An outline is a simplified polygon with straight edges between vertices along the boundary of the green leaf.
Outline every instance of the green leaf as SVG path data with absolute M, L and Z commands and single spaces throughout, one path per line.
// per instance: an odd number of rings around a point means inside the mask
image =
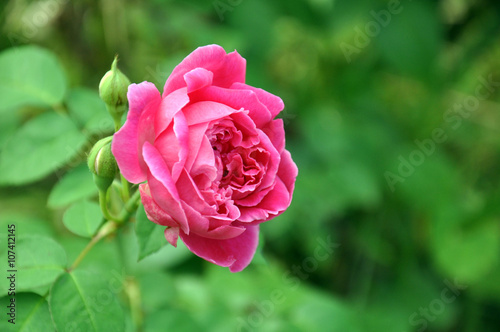
M 98 190 L 93 181 L 92 173 L 90 172 L 86 163 L 83 163 L 63 176 L 56 185 L 55 185 L 50 193 L 47 204 L 51 208 L 55 208 L 62 207 L 82 199 L 91 197 L 97 194 Z
M 6 50 L 0 54 L 0 101 L 0 112 L 13 109 L 17 107 L 25 105 L 42 106 L 52 106 L 60 104 L 65 94 L 67 85 L 65 76 L 60 64 L 54 54 L 42 48 L 35 46 L 24 46 Z
M 35 235 L 22 235 L 18 234 L 17 237 L 14 250 L 6 246 L 1 247 L 0 260 L 7 263 L 9 251 L 15 251 L 14 265 L 9 268 L 17 270 L 16 289 L 18 291 L 32 290 L 44 286 L 49 285 L 64 271 L 67 261 L 66 254 L 63 248 L 51 238 Z M 5 294 L 4 283 L 0 283 L 0 293 Z
M 150 332 L 167 330 L 169 327 L 176 331 L 182 332 L 199 331 L 203 330 L 202 326 L 197 323 L 189 312 L 187 312 L 169 308 L 168 310 L 163 310 L 159 311 L 147 316 L 146 318 L 144 332 Z
M 71 91 L 66 100 L 69 112 L 72 117 L 78 123 L 79 127 L 85 130 L 90 134 L 95 134 L 101 136 L 112 133 L 114 129 L 114 124 L 111 117 L 107 111 L 104 103 L 100 98 L 97 92 L 89 89 L 80 88 Z
M 63 217 L 63 223 L 70 231 L 77 235 L 84 237 L 92 237 L 95 233 L 101 223 L 103 218 L 101 210 L 98 204 L 87 200 L 81 200 L 70 207 L 65 213 Z
M 41 115 L 29 121 L 15 133 L 11 139 L 6 145 L 0 157 L 0 184 L 18 185 L 35 181 L 41 179 L 67 162 L 78 154 L 86 142 L 85 136 L 79 132 L 72 122 L 66 117 L 50 112 Z
M 393 15 L 389 24 L 385 27 L 381 27 L 380 34 L 375 39 L 382 56 L 388 63 L 405 74 L 408 73 L 418 77 L 429 78 L 433 73 L 433 66 L 438 55 L 441 44 L 442 34 L 441 28 L 436 10 L 433 6 L 423 2 L 414 2 L 412 3 L 405 3 L 404 6 L 400 6 L 401 11 L 398 15 Z M 418 29 L 412 28 L 423 21 L 427 22 Z M 366 29 L 366 24 L 362 29 Z
M 65 273 L 58 278 L 51 289 L 50 293 L 49 304 L 53 320 L 58 331 L 64 331 L 78 327 L 81 331 L 98 332 L 104 331 L 111 332 L 115 331 L 120 332 L 124 330 L 124 314 L 116 296 L 116 290 L 99 273 L 83 270 L 76 270 L 69 273 Z
M 53 230 L 51 227 L 51 223 L 46 220 L 38 218 L 34 216 L 17 213 L 6 213 L 0 217 L 0 235 L 3 239 L 7 238 L 8 230 L 9 230 L 8 225 L 15 225 L 16 234 L 29 235 L 27 234 L 36 235 L 41 235 L 50 236 L 53 234 Z
M 32 293 L 17 293 L 14 297 L 6 296 L 0 299 L 0 304 L 2 308 L 6 308 L 11 303 L 11 299 L 15 297 L 15 311 L 16 309 L 15 325 L 7 321 L 12 318 L 7 315 L 7 318 L 3 317 L 0 321 L 0 331 L 32 332 L 47 331 L 53 331 L 54 327 L 50 316 L 48 304 L 45 298 Z M 6 312 L 10 312 L 8 308 Z
M 473 225 L 458 227 L 450 227 L 445 230 L 442 228 L 435 231 L 433 241 L 433 247 L 435 258 L 441 269 L 450 276 L 468 284 L 477 282 L 480 283 L 483 279 L 499 262 L 498 252 L 500 251 L 500 239 L 498 235 L 498 220 L 489 220 L 487 221 L 479 221 Z
M 138 259 L 139 261 L 151 254 L 157 251 L 167 243 L 164 236 L 164 227 L 156 224 L 148 219 L 145 212 L 143 205 L 141 204 L 137 210 L 136 219 L 136 228 L 135 228 L 137 239 L 139 246 L 139 255 Z

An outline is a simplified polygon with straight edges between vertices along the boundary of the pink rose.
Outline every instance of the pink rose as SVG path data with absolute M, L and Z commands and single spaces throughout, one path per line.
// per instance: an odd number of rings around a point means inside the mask
M 265 91 L 245 84 L 246 61 L 235 51 L 228 54 L 219 45 L 209 45 L 195 50 L 178 65 L 167 80 L 162 95 L 152 83 L 131 84 L 128 89 L 129 111 L 126 123 L 114 136 L 112 150 L 123 176 L 132 183 L 141 183 L 139 189 L 148 218 L 159 225 L 166 226 L 165 237 L 175 247 L 179 236 L 193 253 L 213 263 L 230 268 L 232 272 L 242 271 L 250 262 L 258 244 L 259 224 L 281 214 L 290 204 L 298 170 L 285 146 L 285 137 L 282 119 L 274 119 L 284 106 L 280 98 Z

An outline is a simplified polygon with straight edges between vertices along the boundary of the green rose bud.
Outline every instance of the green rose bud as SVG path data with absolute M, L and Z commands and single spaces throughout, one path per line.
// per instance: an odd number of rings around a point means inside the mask
M 94 181 L 99 190 L 105 192 L 113 182 L 117 171 L 117 166 L 116 161 L 111 151 L 111 146 L 112 136 L 99 140 L 91 150 L 88 157 L 88 166 L 94 177 Z
M 109 112 L 116 123 L 120 123 L 122 115 L 125 114 L 127 102 L 127 93 L 128 87 L 131 83 L 129 79 L 117 68 L 117 58 L 116 56 L 111 66 L 111 70 L 106 73 L 101 80 L 99 86 L 99 93 L 101 98 L 105 103 Z

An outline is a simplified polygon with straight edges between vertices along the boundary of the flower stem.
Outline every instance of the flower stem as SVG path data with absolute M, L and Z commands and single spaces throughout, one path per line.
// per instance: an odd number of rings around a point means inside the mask
M 121 123 L 120 119 L 114 117 L 113 119 L 114 121 L 114 127 L 116 133 L 121 127 Z
M 101 209 L 105 217 L 108 221 L 103 225 L 100 228 L 98 232 L 91 240 L 78 256 L 68 270 L 70 272 L 77 267 L 90 250 L 94 247 L 95 244 L 108 235 L 114 232 L 130 218 L 136 210 L 139 204 L 140 196 L 140 192 L 138 189 L 127 202 L 124 207 L 118 218 L 111 216 L 107 208 L 106 193 L 100 191 L 99 198 Z
M 118 222 L 122 223 L 128 220 L 137 209 L 139 205 L 140 196 L 140 192 L 138 189 L 127 202 L 124 207 L 119 217 L 118 218 Z
M 117 224 L 113 221 L 109 221 L 100 228 L 98 232 L 91 240 L 78 256 L 68 270 L 69 273 L 76 268 L 87 254 L 94 246 L 98 242 L 103 238 L 112 233 L 117 229 Z
M 100 207 L 104 217 L 108 220 L 112 220 L 116 221 L 117 219 L 116 217 L 112 216 L 108 209 L 107 204 L 107 190 L 105 191 L 100 190 L 99 193 L 99 201 Z
M 120 174 L 121 181 L 122 185 L 122 194 L 124 201 L 128 201 L 130 198 L 129 182 Z

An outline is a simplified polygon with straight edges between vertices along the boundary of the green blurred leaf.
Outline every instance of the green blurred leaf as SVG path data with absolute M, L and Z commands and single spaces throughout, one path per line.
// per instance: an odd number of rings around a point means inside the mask
M 166 310 L 161 310 L 152 314 L 147 316 L 144 325 L 144 332 L 151 332 L 162 331 L 170 329 L 181 332 L 185 332 L 198 331 L 204 330 L 193 318 L 189 312 L 180 311 L 176 309 L 170 309 Z
M 468 284 L 478 282 L 494 268 L 499 260 L 498 254 L 500 251 L 500 239 L 497 220 L 490 221 L 479 221 L 473 225 L 461 225 L 457 227 L 451 227 L 447 229 L 440 228 L 436 228 L 433 239 L 433 249 L 436 261 L 443 270 L 450 276 Z
M 164 236 L 164 227 L 156 224 L 148 219 L 143 206 L 142 203 L 137 210 L 136 219 L 136 224 L 135 231 L 137 236 L 137 240 L 139 245 L 139 254 L 138 259 L 139 261 L 162 248 L 167 242 Z
M 3 317 L 0 321 L 0 330 L 5 332 L 9 331 L 26 332 L 54 331 L 54 327 L 50 315 L 48 305 L 46 299 L 38 295 L 31 293 L 17 293 L 14 297 L 6 296 L 0 299 L 0 306 L 5 309 L 10 303 L 10 298 L 15 298 L 16 312 L 15 325 L 6 321 L 12 317 L 7 316 L 7 318 Z
M 8 225 L 13 224 L 15 225 L 16 231 L 17 234 L 28 235 L 45 235 L 49 236 L 53 234 L 53 231 L 51 227 L 51 223 L 46 220 L 38 218 L 33 216 L 16 213 L 10 213 L 0 217 L 0 234 L 7 234 L 8 229 Z
M 138 277 L 141 295 L 143 310 L 148 314 L 169 306 L 172 302 L 176 293 L 175 285 L 172 277 L 164 272 L 154 271 L 149 271 L 149 272 Z
M 305 296 L 303 304 L 297 307 L 292 311 L 291 316 L 292 322 L 303 330 L 314 331 L 325 331 L 327 326 L 329 332 L 342 332 L 346 331 L 355 332 L 359 332 L 363 331 L 360 324 L 360 315 L 347 305 L 335 300 L 322 296 L 311 293 Z M 335 317 L 334 321 L 331 317 Z
M 92 173 L 90 172 L 86 163 L 83 163 L 63 176 L 56 185 L 55 185 L 50 193 L 47 204 L 51 208 L 56 208 L 65 206 L 78 200 L 96 195 L 98 191 L 93 181 Z
M 401 72 L 411 74 L 418 77 L 428 77 L 434 73 L 434 65 L 441 46 L 441 27 L 439 23 L 438 11 L 433 6 L 426 2 L 407 2 L 397 7 L 400 12 L 395 14 L 390 17 L 389 22 L 385 27 L 380 25 L 380 34 L 376 36 L 375 40 L 382 55 L 388 62 Z M 421 22 L 426 22 L 426 24 L 421 24 Z M 366 29 L 367 25 L 362 28 Z
M 90 238 L 94 235 L 102 221 L 103 218 L 100 206 L 96 203 L 86 200 L 82 200 L 70 206 L 63 216 L 63 223 L 70 231 L 77 235 Z
M 85 130 L 90 134 L 95 134 L 102 136 L 106 133 L 112 134 L 114 127 L 113 120 L 107 111 L 104 103 L 100 98 L 97 92 L 93 90 L 82 88 L 71 90 L 66 100 L 70 116 L 75 119 L 79 127 Z
M 15 185 L 28 183 L 42 178 L 63 165 L 76 155 L 86 142 L 85 136 L 79 132 L 72 122 L 66 117 L 50 112 L 41 115 L 29 121 L 15 133 L 11 139 L 6 145 L 0 157 L 0 184 L 6 184 Z
M 0 54 L 0 99 L 2 102 L 0 105 L 0 111 L 10 110 L 23 105 L 46 106 L 53 106 L 61 103 L 66 91 L 66 80 L 62 68 L 54 54 L 47 50 L 36 46 L 23 46 L 9 49 Z
M 99 332 L 103 331 L 112 332 L 119 332 L 123 331 L 125 326 L 124 319 L 124 314 L 114 290 L 100 274 L 94 271 L 76 270 L 69 273 L 64 273 L 56 281 L 50 290 L 49 305 L 53 320 L 58 331 L 65 331 L 78 328 L 84 331 L 88 331 Z
M 23 235 L 21 234 L 16 236 L 16 241 L 14 250 L 3 245 L 1 249 L 0 259 L 4 262 L 8 261 L 9 250 L 15 252 L 15 266 L 10 268 L 17 269 L 16 291 L 23 291 L 35 289 L 43 286 L 50 285 L 66 267 L 67 259 L 64 249 L 56 242 L 51 238 L 35 235 Z M 0 283 L 0 290 L 1 294 L 5 294 L 3 287 L 4 283 Z

